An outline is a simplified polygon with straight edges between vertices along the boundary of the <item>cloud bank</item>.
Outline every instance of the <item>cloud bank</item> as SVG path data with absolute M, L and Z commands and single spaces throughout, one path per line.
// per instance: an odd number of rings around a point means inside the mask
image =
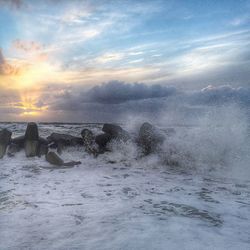
M 5 114 L 6 117 L 11 117 L 20 115 L 24 112 L 33 111 L 42 111 L 38 119 L 42 120 L 51 121 L 92 122 L 115 121 L 122 121 L 129 115 L 140 116 L 142 115 L 155 118 L 165 112 L 169 112 L 175 115 L 177 114 L 184 119 L 195 119 L 201 115 L 205 114 L 209 109 L 218 107 L 235 105 L 246 111 L 250 109 L 250 87 L 233 87 L 229 85 L 217 86 L 208 86 L 202 89 L 189 91 L 166 85 L 161 84 L 150 85 L 143 83 L 130 83 L 118 81 L 112 81 L 92 87 L 66 86 L 48 85 L 34 93 L 34 98 L 30 100 L 30 92 L 26 96 L 20 96 L 17 91 L 5 90 L 1 91 L 1 107 L 0 114 Z M 37 117 L 31 117 L 32 120 Z
M 105 84 L 91 88 L 88 92 L 83 93 L 83 97 L 82 102 L 90 102 L 106 104 L 115 104 L 122 103 L 130 101 L 135 101 L 145 99 L 157 98 L 166 97 L 176 94 L 177 91 L 176 88 L 172 87 L 163 86 L 158 84 L 154 85 L 146 85 L 141 83 L 137 83 L 131 84 L 118 81 L 112 81 Z
M 242 88 L 244 87 L 235 88 L 231 86 L 209 86 L 199 90 L 191 91 L 181 90 L 173 87 L 156 84 L 157 85 L 149 85 L 141 83 L 135 83 L 131 84 L 123 82 L 111 81 L 89 89 L 83 88 L 69 88 L 48 98 L 48 94 L 42 99 L 42 103 L 48 105 L 52 111 L 65 115 L 70 114 L 71 119 L 75 115 L 75 119 L 79 121 L 105 121 L 110 120 L 114 121 L 126 119 L 126 115 L 145 115 L 155 117 L 159 115 L 163 112 L 180 112 L 186 117 L 197 117 L 211 108 L 225 106 L 236 105 L 245 110 L 249 110 L 250 104 L 250 88 Z

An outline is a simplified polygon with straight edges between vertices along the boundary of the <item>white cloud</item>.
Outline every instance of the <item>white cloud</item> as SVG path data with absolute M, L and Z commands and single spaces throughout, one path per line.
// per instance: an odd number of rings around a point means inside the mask
M 112 52 L 114 53 L 106 53 L 101 56 L 98 57 L 94 60 L 98 63 L 104 64 L 107 63 L 115 61 L 123 60 L 122 59 L 126 56 L 122 53 Z

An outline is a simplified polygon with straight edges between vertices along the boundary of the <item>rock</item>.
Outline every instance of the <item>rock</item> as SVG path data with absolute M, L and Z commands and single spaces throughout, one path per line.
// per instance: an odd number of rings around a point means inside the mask
M 126 141 L 130 139 L 130 136 L 128 132 L 123 129 L 119 126 L 114 124 L 104 124 L 102 130 L 104 132 L 108 134 L 113 138 L 111 139 L 116 139 L 124 141 Z
M 11 140 L 11 138 L 12 132 L 8 131 L 10 130 L 4 129 L 0 131 L 0 159 L 2 159 L 6 152 L 7 147 L 9 144 Z
M 57 149 L 57 147 L 58 147 L 56 143 L 52 142 L 48 144 L 48 147 L 51 149 Z
M 41 144 L 48 145 L 49 144 L 48 140 L 39 136 L 39 143 Z
M 38 155 L 39 151 L 39 145 L 40 145 L 39 141 L 39 137 L 38 128 L 36 123 L 28 123 L 25 135 L 24 147 L 25 151 L 26 157 L 33 157 Z
M 57 152 L 60 156 L 61 155 L 64 148 L 64 145 L 60 140 L 57 144 Z
M 123 130 L 120 126 L 113 124 L 104 124 L 102 129 L 105 133 L 97 135 L 95 139 L 95 143 L 99 146 L 100 152 L 101 153 L 106 151 L 106 147 L 108 143 L 112 140 L 117 140 L 126 141 L 130 139 L 130 136 L 127 131 Z
M 102 134 L 100 134 L 95 137 L 95 143 L 99 146 L 100 150 L 105 150 L 106 146 L 112 139 L 111 135 L 110 135 L 106 133 Z
M 88 145 L 93 144 L 94 140 L 94 135 L 92 131 L 88 129 L 84 129 L 81 131 L 81 135 L 83 139 L 83 143 L 84 145 Z
M 21 147 L 17 144 L 11 143 L 8 148 L 8 149 L 7 153 L 9 157 L 13 157 L 15 154 L 21 150 Z
M 53 133 L 51 135 L 47 137 L 47 139 L 49 143 L 53 142 L 57 144 L 57 146 L 60 142 L 63 146 L 70 146 L 83 145 L 83 141 L 82 138 L 77 137 L 65 134 Z
M 38 156 L 40 157 L 44 155 L 47 155 L 48 151 L 48 145 L 44 144 L 42 144 L 40 143 L 38 150 Z
M 139 132 L 139 136 L 137 141 L 139 146 L 141 146 L 144 154 L 147 155 L 151 153 L 156 151 L 158 149 L 159 145 L 163 143 L 165 138 L 163 134 L 157 129 L 155 127 L 148 123 L 144 123 L 141 127 Z
M 46 154 L 46 159 L 50 164 L 55 165 L 60 167 L 62 166 L 69 167 L 73 167 L 73 166 L 81 164 L 81 162 L 79 161 L 73 161 L 65 163 L 64 162 L 55 152 L 54 152 L 51 151 Z
M 39 150 L 39 141 L 34 141 L 29 140 L 25 141 L 24 147 L 26 156 L 27 157 L 31 157 L 38 156 Z
M 42 155 L 46 155 L 48 152 L 48 144 L 49 144 L 47 140 L 41 137 L 39 137 L 39 141 L 38 156 L 41 157 Z
M 55 152 L 50 151 L 50 153 L 49 151 L 46 155 L 46 159 L 50 164 L 58 166 L 63 166 L 64 162 Z
M 25 134 L 25 138 L 26 142 L 27 140 L 34 141 L 38 141 L 39 139 L 38 127 L 36 123 L 30 122 L 32 123 L 28 123 Z
M 70 167 L 72 167 L 76 165 L 80 165 L 82 163 L 79 161 L 72 161 L 70 162 L 64 163 L 63 166 Z
M 24 147 L 25 138 L 24 134 L 23 136 L 16 137 L 12 139 L 11 138 L 11 143 L 18 145 L 20 147 Z
M 92 155 L 96 156 L 98 155 L 98 151 L 95 143 L 95 138 L 93 132 L 88 129 L 83 129 L 81 133 L 83 139 L 83 143 L 85 148 L 85 151 L 90 154 L 94 154 Z

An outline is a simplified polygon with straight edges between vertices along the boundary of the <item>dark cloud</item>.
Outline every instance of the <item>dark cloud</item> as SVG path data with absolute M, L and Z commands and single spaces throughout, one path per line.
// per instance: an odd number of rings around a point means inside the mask
M 203 115 L 212 108 L 235 105 L 239 106 L 244 110 L 250 110 L 250 89 L 249 87 L 215 86 L 209 86 L 200 90 L 192 91 L 182 91 L 176 88 L 162 85 L 131 84 L 122 82 L 114 81 L 87 89 L 86 87 L 62 86 L 48 86 L 43 89 L 42 94 L 35 104 L 38 109 L 42 107 L 48 107 L 48 112 L 41 117 L 47 121 L 99 122 L 123 121 L 132 115 L 133 117 L 142 116 L 155 120 L 162 116 L 168 117 L 167 121 L 176 120 L 180 122 L 189 123 L 195 122 L 198 117 Z M 22 112 L 22 104 L 19 94 L 15 91 L 0 89 L 0 114 L 5 121 L 9 117 L 15 118 L 16 114 Z
M 70 114 L 71 118 L 75 112 L 77 120 L 94 121 L 100 121 L 123 120 L 126 116 L 131 114 L 136 115 L 143 115 L 152 117 L 156 117 L 163 112 L 178 113 L 187 119 L 193 118 L 203 114 L 207 110 L 211 107 L 227 105 L 236 105 L 249 110 L 250 102 L 250 88 L 234 88 L 230 86 L 209 86 L 203 89 L 195 91 L 180 91 L 173 87 L 159 85 L 133 84 L 113 81 L 87 90 L 81 90 L 72 88 L 62 92 L 53 96 L 53 100 L 49 105 L 51 110 L 64 112 L 66 118 Z
M 107 104 L 116 104 L 125 102 L 129 101 L 147 99 L 154 98 L 158 98 L 170 96 L 176 93 L 176 89 L 172 87 L 163 86 L 158 84 L 154 85 L 148 85 L 137 83 L 132 84 L 116 81 L 113 81 L 94 87 L 88 91 L 83 95 L 83 100 L 81 101 L 88 102 L 93 102 Z

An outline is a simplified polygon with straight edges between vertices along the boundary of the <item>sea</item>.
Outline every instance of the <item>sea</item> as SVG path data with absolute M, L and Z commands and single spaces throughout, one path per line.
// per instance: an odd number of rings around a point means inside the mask
M 95 157 L 86 153 L 83 146 L 65 148 L 61 156 L 66 161 L 81 161 L 80 165 L 67 169 L 54 168 L 42 157 L 26 158 L 23 150 L 12 157 L 5 156 L 0 162 L 0 250 L 43 249 L 71 250 L 82 249 L 100 249 L 104 250 L 119 249 L 123 250 L 183 249 L 192 250 L 237 249 L 246 250 L 250 249 L 250 166 L 249 127 L 235 122 L 212 126 L 207 123 L 192 125 L 159 125 L 159 129 L 166 133 L 166 140 L 160 151 L 147 156 L 141 156 L 140 150 L 133 141 L 124 143 L 113 142 L 109 146 L 111 151 Z M 47 137 L 53 132 L 69 134 L 79 136 L 82 129 L 88 128 L 95 134 L 101 133 L 103 123 L 38 123 L 40 136 Z M 13 132 L 13 137 L 24 134 L 27 123 L 0 123 L 0 128 L 6 128 Z M 141 124 L 120 124 L 136 138 Z M 175 129 L 175 134 L 167 134 L 169 128 Z

